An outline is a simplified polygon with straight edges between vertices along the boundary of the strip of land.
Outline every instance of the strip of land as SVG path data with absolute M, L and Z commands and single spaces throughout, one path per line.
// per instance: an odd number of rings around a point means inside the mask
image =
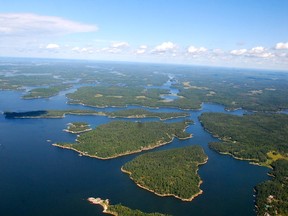
M 181 139 L 187 139 L 193 136 L 192 135 L 184 131 L 192 121 L 186 121 L 174 123 L 154 122 L 144 122 L 146 123 L 138 122 L 118 121 L 114 121 L 109 123 L 102 125 L 91 131 L 82 134 L 77 137 L 76 143 L 56 143 L 52 145 L 62 148 L 73 150 L 83 155 L 100 159 L 109 159 L 139 152 L 155 148 L 169 143 L 173 141 L 174 137 Z
M 122 110 L 111 112 L 105 112 L 90 110 L 40 110 L 36 111 L 18 112 L 4 112 L 5 117 L 10 119 L 17 118 L 64 118 L 66 114 L 67 115 L 90 115 L 107 116 L 110 118 L 134 118 L 138 119 L 143 118 L 158 118 L 161 120 L 173 119 L 180 118 L 188 117 L 190 114 L 186 112 L 154 112 L 148 111 L 144 109 L 129 109 L 127 110 Z

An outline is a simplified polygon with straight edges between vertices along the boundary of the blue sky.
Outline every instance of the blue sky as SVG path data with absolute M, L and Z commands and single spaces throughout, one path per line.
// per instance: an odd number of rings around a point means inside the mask
M 288 0 L 120 0 L 41 0 L 0 0 L 0 56 L 62 58 L 130 61 L 192 64 L 199 65 L 280 69 L 288 70 Z

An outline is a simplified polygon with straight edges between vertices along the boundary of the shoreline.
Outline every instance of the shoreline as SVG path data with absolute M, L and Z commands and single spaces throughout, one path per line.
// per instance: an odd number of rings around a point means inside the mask
M 88 128 L 90 129 L 86 129 L 81 131 L 74 132 L 76 131 L 72 131 L 68 129 L 63 129 L 64 132 L 75 134 L 78 134 L 90 131 L 92 130 L 92 128 Z
M 171 196 L 175 198 L 182 200 L 180 201 L 190 202 L 198 196 L 202 194 L 203 194 L 203 190 L 200 187 L 200 185 L 204 182 L 200 179 L 198 186 L 199 192 L 198 192 L 190 197 L 191 198 L 183 198 L 178 196 L 174 194 L 162 194 L 155 192 L 155 191 L 137 183 L 136 182 L 131 176 L 132 174 L 133 173 L 122 168 L 124 167 L 122 165 L 121 170 L 122 172 L 128 174 L 130 179 L 139 187 L 150 192 L 151 192 L 156 195 L 162 197 L 171 197 Z M 199 166 L 202 165 L 206 164 L 208 161 L 208 156 L 203 163 L 198 163 L 197 166 L 196 174 L 199 176 L 198 174 Z
M 272 167 L 267 164 L 266 166 L 266 164 L 262 164 L 258 162 L 252 161 L 256 159 L 251 159 L 241 158 L 236 156 L 231 153 L 227 152 L 221 152 L 214 149 L 211 150 L 215 151 L 220 154 L 224 155 L 228 155 L 237 160 L 244 161 L 250 162 L 249 163 L 249 164 L 258 166 L 270 168 L 271 169 Z
M 109 208 L 109 201 L 108 199 L 104 200 L 103 200 L 100 198 L 89 197 L 88 199 L 87 197 L 87 201 L 94 205 L 98 205 L 102 206 L 103 210 L 102 212 L 106 214 L 109 214 L 114 216 L 118 216 L 119 215 L 115 212 L 110 211 L 108 210 Z

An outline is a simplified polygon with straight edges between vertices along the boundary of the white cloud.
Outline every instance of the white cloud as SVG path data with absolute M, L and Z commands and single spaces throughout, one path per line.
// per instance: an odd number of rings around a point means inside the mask
M 249 53 L 253 54 L 257 54 L 265 52 L 265 48 L 260 46 L 256 47 L 255 47 L 250 50 Z
M 169 41 L 170 42 L 164 42 L 161 44 L 157 46 L 153 49 L 153 52 L 162 52 L 173 51 L 177 46 L 173 43 Z
M 261 46 L 257 46 L 257 47 L 252 48 L 248 50 L 247 49 L 243 49 L 233 50 L 229 53 L 236 56 L 252 57 L 265 58 L 271 58 L 275 56 L 276 55 L 271 52 L 270 52 L 265 48 Z
M 82 47 L 84 48 L 77 47 L 73 47 L 71 50 L 78 53 L 93 53 L 95 50 L 94 51 L 92 47 Z
M 113 42 L 111 45 L 112 48 L 124 48 L 129 47 L 129 43 L 125 42 Z
M 142 45 L 138 48 L 143 49 L 147 49 L 149 47 L 146 45 Z
M 236 55 L 239 56 L 244 54 L 247 53 L 247 49 L 239 49 L 237 50 L 233 50 L 230 52 L 232 55 Z
M 269 52 L 263 52 L 265 53 L 258 54 L 257 57 L 264 58 L 271 58 L 275 56 L 273 53 Z
M 207 50 L 207 48 L 203 47 L 198 48 L 193 46 L 189 46 L 187 51 L 189 52 L 187 53 L 193 53 L 191 54 L 206 52 Z
M 50 16 L 44 16 L 35 14 L 27 13 L 0 13 L 0 36 L 21 36 L 21 37 L 34 35 L 32 36 L 54 35 L 75 33 L 84 32 L 93 32 L 97 30 L 97 27 L 94 25 L 83 24 L 78 22 L 71 21 L 60 17 Z
M 146 52 L 148 48 L 148 46 L 146 45 L 142 45 L 135 51 L 137 55 L 138 54 L 142 54 L 146 53 Z
M 288 42 L 285 43 L 281 42 L 279 43 L 277 43 L 275 47 L 275 49 L 279 50 L 284 49 L 288 49 Z
M 57 44 L 53 44 L 51 43 L 47 45 L 46 48 L 47 49 L 58 49 L 61 47 Z
M 101 51 L 107 53 L 115 54 L 122 53 L 126 51 L 127 51 L 130 46 L 129 43 L 125 42 L 112 42 L 109 47 L 105 47 L 100 50 Z

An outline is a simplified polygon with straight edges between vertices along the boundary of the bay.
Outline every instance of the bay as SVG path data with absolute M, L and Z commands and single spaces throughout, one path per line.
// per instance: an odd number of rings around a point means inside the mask
M 241 116 L 246 111 L 240 110 L 232 112 L 225 111 L 223 106 L 212 104 L 203 104 L 201 110 L 190 111 L 190 117 L 195 123 L 186 130 L 193 134 L 193 138 L 183 141 L 176 139 L 170 144 L 150 151 L 156 151 L 198 144 L 202 146 L 209 158 L 208 162 L 199 168 L 199 174 L 203 181 L 201 189 L 205 192 L 190 202 L 183 202 L 171 197 L 159 197 L 138 187 L 130 180 L 128 176 L 120 171 L 121 166 L 141 153 L 122 157 L 110 160 L 101 160 L 85 157 L 81 157 L 75 152 L 54 147 L 51 143 L 61 141 L 74 141 L 77 136 L 63 131 L 69 122 L 80 121 L 87 121 L 93 128 L 113 120 L 102 116 L 78 116 L 68 115 L 62 119 L 5 119 L 1 113 L 0 118 L 0 215 L 11 216 L 41 215 L 45 216 L 52 215 L 68 215 L 72 216 L 81 215 L 103 215 L 101 207 L 89 204 L 86 199 L 91 196 L 110 199 L 112 204 L 120 203 L 134 209 L 139 209 L 145 212 L 158 212 L 170 214 L 175 216 L 210 215 L 248 215 L 255 215 L 254 208 L 254 186 L 268 179 L 267 168 L 252 165 L 245 161 L 236 160 L 229 156 L 224 156 L 217 153 L 208 148 L 208 143 L 218 140 L 205 131 L 198 120 L 198 116 L 204 112 L 225 112 Z M 87 107 L 66 104 L 65 94 L 61 94 L 50 99 L 26 100 L 21 99 L 22 92 L 2 91 L 0 95 L 0 111 L 24 111 L 46 109 L 94 109 Z M 181 111 L 177 109 L 162 108 L 164 109 L 148 109 L 154 111 Z M 116 110 L 116 108 L 107 108 L 106 111 Z M 146 119 L 142 121 L 154 121 L 157 119 Z

